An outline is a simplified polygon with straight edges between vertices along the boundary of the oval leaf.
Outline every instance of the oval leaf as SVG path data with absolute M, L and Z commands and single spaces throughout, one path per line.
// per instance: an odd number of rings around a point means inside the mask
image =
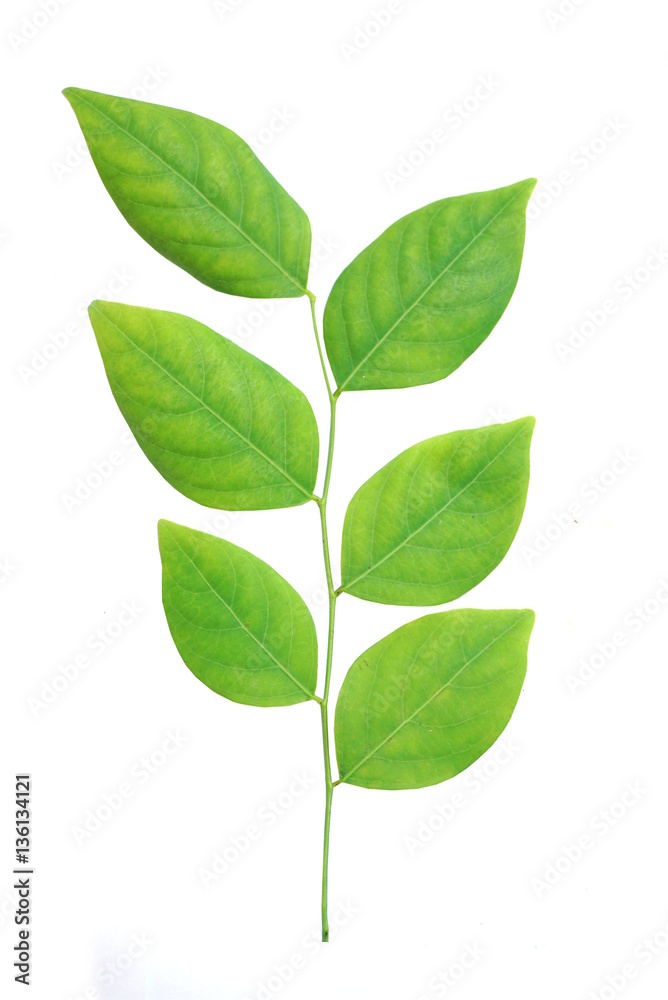
M 394 789 L 415 788 L 435 784 L 457 775 L 475 761 L 494 743 L 507 725 L 518 699 L 526 672 L 528 644 L 535 617 L 531 610 L 459 610 L 429 615 L 401 627 L 368 649 L 351 667 L 343 683 L 336 708 L 335 721 L 336 752 L 342 782 L 370 788 Z
M 529 478 L 529 447 L 535 421 L 533 417 L 434 437 L 405 450 L 362 485 L 349 504 L 344 523 L 342 547 L 342 583 L 339 590 L 378 603 L 427 606 L 451 601 L 469 591 L 489 574 L 504 557 L 518 529 L 525 504 Z
M 172 638 L 185 663 L 195 676 L 215 692 L 233 701 L 258 706 L 283 706 L 311 700 L 314 695 L 317 671 L 317 642 L 314 622 L 304 601 L 283 577 L 259 558 L 227 541 L 162 519 L 159 523 L 159 540 L 163 571 L 163 602 Z
M 324 314 L 324 337 L 329 360 L 340 392 L 346 390 L 395 388 L 429 383 L 445 378 L 479 347 L 497 323 L 510 300 L 518 278 L 524 243 L 526 206 L 536 180 L 530 179 L 504 188 L 440 200 L 399 219 L 360 253 L 339 276 L 328 299 Z
M 75 112 L 100 177 L 119 210 L 136 232 L 161 254 L 210 287 L 226 293 L 250 297 L 294 297 L 306 294 L 311 238 L 308 217 L 256 157 L 248 145 L 232 131 L 208 119 L 181 110 L 70 87 L 64 93 Z
M 317 427 L 310 404 L 302 392 L 278 372 L 206 326 L 180 314 L 96 300 L 88 310 L 114 397 L 144 453 L 169 483 L 186 496 L 206 506 L 234 510 L 264 509 L 299 505 L 311 499 L 317 473 L 319 441 Z

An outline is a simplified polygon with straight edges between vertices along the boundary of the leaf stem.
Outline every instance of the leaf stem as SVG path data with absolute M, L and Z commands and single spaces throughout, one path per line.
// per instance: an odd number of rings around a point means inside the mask
M 319 357 L 328 394 L 331 403 L 333 397 L 338 397 L 338 392 L 332 393 L 331 387 L 324 358 L 320 337 L 318 329 L 315 308 L 316 296 L 308 290 L 307 292 L 309 299 L 313 326 L 315 334 Z M 331 448 L 328 457 L 328 471 L 331 471 Z M 332 442 L 332 436 L 330 432 L 330 445 Z M 327 479 L 325 484 L 328 485 Z
M 325 943 L 329 938 L 328 913 L 328 863 L 332 799 L 334 786 L 340 782 L 332 782 L 329 736 L 328 706 L 334 639 L 336 599 L 337 595 L 333 584 L 327 526 L 327 502 L 331 477 L 334 451 L 337 396 L 332 391 L 327 371 L 318 328 L 315 310 L 315 296 L 309 292 L 312 319 L 320 361 L 330 403 L 330 423 L 328 449 L 324 484 L 321 498 L 316 500 L 320 513 L 324 561 L 328 592 L 329 610 L 328 638 L 324 689 L 320 707 L 321 713 L 324 765 L 326 789 L 322 878 L 322 939 Z

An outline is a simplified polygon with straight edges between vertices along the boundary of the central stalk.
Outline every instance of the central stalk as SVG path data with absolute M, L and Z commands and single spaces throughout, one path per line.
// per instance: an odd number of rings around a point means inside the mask
M 326 468 L 322 497 L 316 500 L 320 513 L 324 561 L 328 592 L 329 610 L 328 638 L 324 689 L 321 704 L 321 717 L 326 791 L 323 854 L 322 885 L 322 939 L 324 943 L 329 940 L 328 910 L 328 864 L 331 811 L 334 783 L 332 781 L 329 741 L 329 731 L 328 708 L 334 637 L 336 600 L 337 596 L 333 583 L 328 538 L 326 513 L 334 450 L 336 407 L 337 397 L 331 390 L 318 330 L 315 309 L 315 296 L 308 292 L 314 331 L 322 369 L 330 404 L 330 421 L 329 438 Z

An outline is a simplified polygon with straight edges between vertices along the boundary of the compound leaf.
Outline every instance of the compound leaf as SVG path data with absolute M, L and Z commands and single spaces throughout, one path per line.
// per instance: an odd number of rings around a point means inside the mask
M 311 234 L 308 217 L 262 164 L 247 144 L 234 132 L 205 118 L 181 110 L 69 87 L 64 92 L 76 115 L 99 174 L 111 197 L 129 224 L 157 251 L 207 285 L 222 292 L 249 297 L 296 297 L 305 294 L 309 265 Z
M 334 284 L 324 312 L 324 337 L 329 360 L 340 391 L 395 388 L 429 383 L 445 378 L 479 347 L 497 323 L 511 298 L 519 275 L 525 235 L 525 209 L 536 180 L 530 179 L 504 188 L 439 200 L 396 221 L 349 264 Z
M 316 422 L 310 404 L 302 392 L 274 369 L 196 320 L 174 313 L 97 300 L 91 304 L 89 312 L 112 392 L 140 447 L 165 479 L 180 492 L 203 505 L 230 510 L 265 509 L 300 505 L 311 499 L 317 473 L 319 440 Z
M 162 519 L 159 523 L 159 540 L 163 571 L 163 603 L 172 637 L 185 663 L 195 676 L 215 692 L 233 701 L 258 706 L 283 706 L 311 700 L 315 690 L 317 670 L 317 640 L 313 619 L 303 600 L 287 581 L 270 566 L 249 552 L 227 541 Z
M 528 644 L 535 617 L 531 610 L 459 610 L 427 615 L 396 630 L 365 651 L 351 667 L 343 683 L 336 707 L 335 722 L 336 751 L 341 781 L 369 788 L 395 789 L 414 788 L 439 783 L 463 771 L 493 744 L 507 725 L 518 699 L 526 671 Z
M 398 455 L 360 487 L 348 506 L 344 523 L 342 547 L 342 591 L 378 603 L 427 606 L 455 600 L 483 580 L 501 562 L 518 530 L 525 504 L 529 478 L 529 448 L 535 420 L 531 416 L 511 422 L 437 436 L 415 445 Z

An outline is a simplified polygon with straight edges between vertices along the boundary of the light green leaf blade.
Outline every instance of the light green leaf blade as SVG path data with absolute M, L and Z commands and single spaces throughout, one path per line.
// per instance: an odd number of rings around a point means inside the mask
M 227 541 L 162 519 L 159 523 L 159 541 L 163 570 L 163 602 L 171 634 L 181 657 L 195 676 L 215 692 L 235 702 L 263 707 L 290 705 L 310 700 L 314 697 L 317 672 L 317 642 L 314 622 L 303 600 L 287 581 L 270 566 L 249 552 Z
M 157 251 L 207 285 L 222 292 L 249 297 L 297 297 L 306 293 L 310 253 L 311 233 L 308 217 L 262 164 L 247 144 L 234 132 L 206 118 L 181 110 L 69 87 L 63 92 L 74 110 L 101 179 L 126 221 Z
M 457 775 L 475 761 L 497 740 L 509 721 L 519 697 L 526 671 L 528 644 L 535 617 L 531 610 L 476 610 L 468 609 L 431 614 L 401 627 L 365 651 L 351 667 L 343 683 L 336 707 L 335 722 L 336 751 L 341 781 L 369 788 L 394 789 L 415 788 L 435 784 Z
M 300 505 L 311 499 L 317 473 L 319 440 L 316 422 L 310 404 L 302 392 L 274 369 L 199 322 L 179 314 L 98 300 L 90 305 L 89 312 L 112 392 L 140 447 L 163 477 L 181 493 L 203 505 L 230 510 L 256 510 Z
M 524 245 L 526 205 L 536 182 L 533 178 L 504 188 L 440 200 L 407 215 L 393 224 L 351 262 L 334 284 L 324 312 L 324 336 L 328 357 L 340 391 L 396 388 L 430 383 L 445 378 L 479 347 L 502 316 L 517 283 Z
M 351 500 L 345 516 L 342 545 L 342 591 L 377 603 L 426 606 L 453 601 L 481 582 L 502 560 L 518 530 L 525 504 L 529 478 L 529 448 L 535 420 L 531 416 L 511 422 L 438 436 L 414 445 L 396 457 L 363 484 Z

